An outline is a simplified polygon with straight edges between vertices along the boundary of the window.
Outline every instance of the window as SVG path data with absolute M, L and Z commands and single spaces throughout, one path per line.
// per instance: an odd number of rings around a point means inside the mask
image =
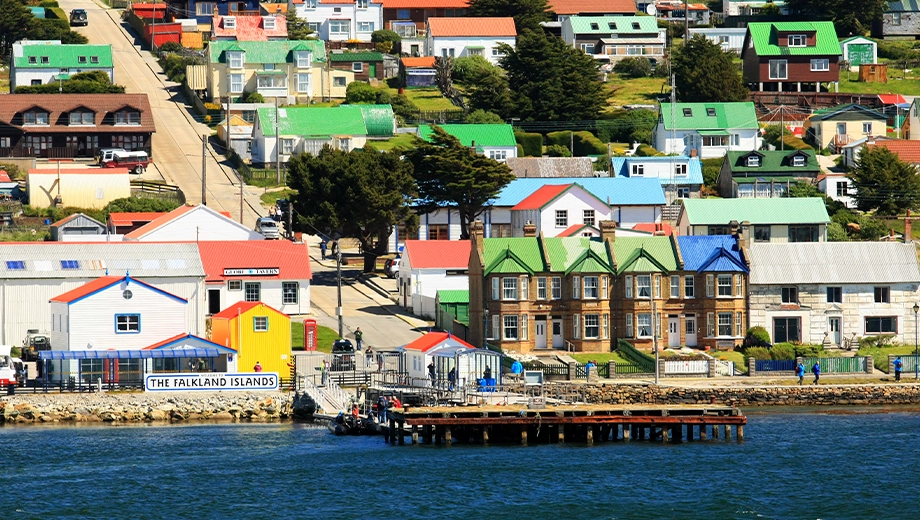
M 767 225 L 754 225 L 754 238 L 755 242 L 769 242 L 771 239 L 771 226 Z
M 806 161 L 804 156 L 798 155 L 792 157 L 792 166 L 797 167 L 801 167 L 805 166 Z
M 130 151 L 141 149 L 144 143 L 142 135 L 116 135 L 112 137 L 112 145 L 115 147 L 120 147 Z
M 94 125 L 94 112 L 78 112 L 71 112 L 69 115 L 69 125 Z
M 683 108 L 682 112 L 684 117 L 692 117 L 692 109 L 690 108 Z
M 870 122 L 864 122 L 862 125 L 862 132 L 865 134 L 871 134 L 872 132 L 872 123 Z
M 87 57 L 85 56 L 78 56 L 78 63 L 84 64 L 87 63 Z
M 49 125 L 49 114 L 46 112 L 38 112 L 34 111 L 32 112 L 26 112 L 23 116 L 23 120 L 25 125 Z
M 406 20 L 410 19 L 410 10 L 408 9 L 397 9 L 397 19 L 402 20 Z
M 718 294 L 719 297 L 729 297 L 733 296 L 732 287 L 732 275 L 725 275 L 721 274 L 717 276 Z
M 301 73 L 296 75 L 297 87 L 297 91 L 300 93 L 308 93 L 312 92 L 311 85 L 311 74 L 305 74 Z
M 79 262 L 76 260 L 61 260 L 60 263 L 62 269 L 79 269 Z
M 718 312 L 718 336 L 732 336 L 732 312 Z
M 240 280 L 228 280 L 227 285 L 227 290 L 230 291 L 241 291 L 242 289 L 242 281 Z
M 140 314 L 117 314 L 115 317 L 115 332 L 119 334 L 124 333 L 140 333 Z
M 271 70 L 275 70 L 275 64 L 273 63 L 264 63 L 263 66 L 262 70 L 268 71 Z
M 510 224 L 492 224 L 491 229 L 490 238 L 510 238 L 512 235 L 512 228 Z
M 374 32 L 374 22 L 357 22 L 357 31 L 363 33 L 370 33 Z
M 496 58 L 504 56 L 504 55 L 499 48 L 495 47 L 494 46 L 491 50 L 491 55 Z
M 583 223 L 586 225 L 595 226 L 595 210 L 583 210 Z
M 633 316 L 630 312 L 625 315 L 626 337 L 634 337 L 633 330 Z
M 297 282 L 282 282 L 282 304 L 298 304 L 299 285 Z
M 769 79 L 787 79 L 787 60 L 769 60 Z
M 716 326 L 714 320 L 714 313 L 709 312 L 711 313 L 707 313 L 707 337 L 711 337 L 715 335 Z
M 787 342 L 795 342 L 801 340 L 800 331 L 800 318 L 796 317 L 791 317 L 789 318 L 774 318 L 774 328 L 773 335 L 774 343 Z
M 442 57 L 454 57 L 455 55 L 455 49 L 453 48 L 445 48 L 441 50 L 441 53 Z
M 706 297 L 710 297 L 710 298 L 714 296 L 714 275 L 710 274 L 706 274 Z
M 670 298 L 680 298 L 680 277 L 672 275 L 670 278 Z
M 726 146 L 728 142 L 728 136 L 723 135 L 721 136 L 702 136 L 702 146 Z
M 595 50 L 595 45 L 593 44 L 580 44 L 580 47 L 583 52 L 587 54 L 594 54 Z
M 347 78 L 345 77 L 334 77 L 333 80 L 333 86 L 338 87 L 346 87 L 347 83 Z
M 678 176 L 686 176 L 688 171 L 687 166 L 687 164 L 675 164 L 674 170 L 674 174 Z
M 890 303 L 890 291 L 889 287 L 874 287 L 874 299 L 875 303 Z
M 520 299 L 524 301 L 529 300 L 529 276 L 522 276 L 520 279 L 520 284 L 521 294 Z
M 507 159 L 507 151 L 503 150 L 489 150 L 489 157 L 494 160 L 503 161 Z
M 330 37 L 336 36 L 341 37 L 348 37 L 350 33 L 350 21 L 346 20 L 329 20 L 329 29 Z
M 561 294 L 562 290 L 561 283 L 561 277 L 552 277 L 551 282 L 552 299 L 555 300 L 561 299 Z
M 829 59 L 811 59 L 810 62 L 811 66 L 810 71 L 829 71 Z
M 637 285 L 637 294 L 638 298 L 651 298 L 651 275 L 636 275 Z
M 581 278 L 578 276 L 572 276 L 572 295 L 573 299 L 580 299 L 581 287 Z
M 901 14 L 903 14 L 899 12 L 896 12 L 892 13 L 892 25 L 898 26 L 901 25 Z
M 289 155 L 293 152 L 294 139 L 281 139 L 281 155 Z
M 639 313 L 636 315 L 637 329 L 637 337 L 652 337 L 652 322 L 650 313 Z
M 594 299 L 598 298 L 599 291 L 598 290 L 598 286 L 599 280 L 597 276 L 584 276 L 584 299 Z
M 229 68 L 234 69 L 239 69 L 243 68 L 243 63 L 244 59 L 242 51 L 226 51 L 226 56 Z
M 269 330 L 268 316 L 253 316 L 253 330 L 256 332 L 265 332 Z
M 865 334 L 881 334 L 890 333 L 897 334 L 897 317 L 865 317 Z
M 760 157 L 757 155 L 752 155 L 747 157 L 747 167 L 759 167 L 760 165 Z
M 826 290 L 827 299 L 827 303 L 842 303 L 842 287 L 827 287 Z
M 518 340 L 518 316 L 514 315 L 504 315 L 503 318 L 504 332 L 503 339 L 508 340 Z
M 307 27 L 312 31 L 316 33 L 320 31 L 321 27 L 321 23 L 319 22 L 307 22 Z
M 491 280 L 491 300 L 496 301 L 500 299 L 500 279 L 497 277 L 493 277 Z
M 269 16 L 267 17 L 263 17 L 263 23 L 264 29 L 269 30 L 275 30 L 276 28 L 276 19 L 273 17 Z
M 624 279 L 624 298 L 633 298 L 633 278 L 631 275 L 627 275 Z
M 781 299 L 782 303 L 789 304 L 797 304 L 798 300 L 797 287 L 783 287 L 781 290 Z
M 721 45 L 726 45 L 726 47 L 729 43 L 729 37 L 727 36 L 719 36 L 718 39 L 718 43 Z
M 802 225 L 804 226 L 789 226 L 789 242 L 818 242 L 818 226 Z
M 836 196 L 848 196 L 849 194 L 848 185 L 848 181 L 838 181 L 836 184 Z
M 258 75 L 257 78 L 257 88 L 261 89 L 278 88 L 282 88 L 286 86 L 286 77 L 282 76 L 268 75 Z
M 606 300 L 607 298 L 608 300 L 608 278 L 609 277 L 605 276 L 601 278 L 602 282 L 602 293 L 601 298 Z
M 739 274 L 735 276 L 735 296 L 740 297 L 744 296 L 743 287 L 743 283 L 744 279 L 743 275 Z
M 510 277 L 502 278 L 502 300 L 518 300 L 518 282 L 517 278 Z
M 547 300 L 547 281 L 546 277 L 537 277 L 537 287 L 538 291 L 537 298 L 539 300 Z
M 654 296 L 656 299 L 661 298 L 661 277 L 658 275 L 654 275 L 652 280 L 654 288 Z
M 23 270 L 25 269 L 25 265 L 24 261 L 6 261 L 6 265 L 8 270 Z
M 297 68 L 308 68 L 312 66 L 312 53 L 307 51 L 295 51 L 296 60 L 296 64 Z
M 235 23 L 236 21 L 235 17 L 229 16 L 228 16 L 224 18 L 224 28 L 229 29 L 237 28 Z
M 238 94 L 243 92 L 243 74 L 230 74 L 230 93 L 234 94 Z
M 797 34 L 793 35 L 788 35 L 788 47 L 802 47 L 806 46 L 807 36 L 803 34 Z
M 216 5 L 214 2 L 197 2 L 196 5 L 196 16 L 212 16 L 213 12 Z
M 555 226 L 563 228 L 568 227 L 567 210 L 555 210 Z
M 368 0 L 356 0 L 356 7 L 359 9 L 367 9 L 368 7 Z
M 133 111 L 121 111 L 115 113 L 115 125 L 140 125 L 140 113 Z
M 644 176 L 644 165 L 640 164 L 633 164 L 631 169 L 632 171 L 632 175 L 635 176 Z
M 694 278 L 692 275 L 684 276 L 684 298 L 694 298 Z
M 584 317 L 584 337 L 587 339 L 597 339 L 600 337 L 599 316 L 598 314 L 586 314 Z
M 260 301 L 260 283 L 256 282 L 248 282 L 244 284 L 245 301 L 249 302 Z
M 353 62 L 352 65 L 352 71 L 355 72 L 363 72 L 363 63 L 361 62 Z
M 447 224 L 437 224 L 433 225 L 429 224 L 428 227 L 428 240 L 449 240 L 449 229 Z

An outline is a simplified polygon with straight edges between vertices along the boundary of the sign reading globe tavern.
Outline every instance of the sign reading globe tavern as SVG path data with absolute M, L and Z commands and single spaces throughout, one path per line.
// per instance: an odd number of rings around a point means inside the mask
M 280 275 L 280 268 L 226 268 L 222 271 L 224 276 L 276 276 Z
M 146 376 L 144 381 L 146 391 L 240 391 L 263 390 L 277 390 L 279 386 L 279 378 L 277 373 L 214 373 L 192 374 L 150 374 Z

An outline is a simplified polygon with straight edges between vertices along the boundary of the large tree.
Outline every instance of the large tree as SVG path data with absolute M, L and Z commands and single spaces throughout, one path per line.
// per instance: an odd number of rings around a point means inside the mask
M 298 192 L 290 198 L 295 217 L 293 223 L 295 230 L 321 234 L 331 238 L 346 237 L 358 239 L 364 254 L 364 270 L 368 272 L 374 270 L 376 257 L 386 252 L 388 239 L 395 226 L 401 223 L 408 223 L 414 227 L 415 215 L 408 204 L 415 199 L 416 191 L 410 163 L 401 160 L 399 152 L 378 152 L 370 148 L 346 152 L 325 146 L 318 155 L 300 154 L 292 157 L 289 163 L 289 186 Z
M 737 68 L 732 62 L 732 54 L 723 51 L 719 45 L 700 35 L 695 35 L 685 46 L 675 53 L 672 62 L 672 71 L 676 75 L 677 97 L 682 102 L 721 102 L 744 101 L 748 99 L 748 89 L 743 85 Z
M 307 40 L 314 31 L 309 26 L 307 20 L 298 16 L 296 10 L 291 5 L 286 14 L 286 21 L 288 34 L 287 37 L 290 40 Z
M 514 113 L 520 119 L 542 121 L 565 120 L 595 120 L 606 101 L 605 88 L 598 74 L 597 61 L 583 52 L 568 45 L 559 37 L 529 30 L 520 34 L 515 48 L 501 43 L 500 51 L 504 54 L 500 60 L 501 67 L 506 71 Z
M 518 34 L 527 29 L 538 31 L 543 31 L 540 22 L 549 21 L 547 0 L 469 0 L 470 12 L 473 16 L 486 17 L 514 17 Z
M 439 127 L 434 125 L 431 143 L 416 137 L 414 149 L 406 153 L 406 159 L 413 164 L 419 195 L 418 210 L 425 212 L 444 207 L 450 207 L 459 211 L 461 239 L 469 239 L 469 224 L 483 212 L 486 204 L 498 194 L 514 177 L 509 168 L 504 164 L 479 154 Z
M 916 167 L 900 160 L 898 156 L 883 146 L 864 147 L 860 153 L 855 166 L 848 175 L 856 191 L 853 195 L 859 210 L 866 211 L 877 209 L 877 213 L 883 215 L 895 215 L 908 209 L 917 209 L 920 205 L 920 173 Z
M 837 30 L 837 35 L 841 37 L 856 35 L 861 35 L 870 29 L 872 22 L 881 20 L 883 13 L 887 10 L 888 0 L 786 0 L 786 7 L 794 13 L 819 17 L 819 19 L 829 19 L 833 21 Z

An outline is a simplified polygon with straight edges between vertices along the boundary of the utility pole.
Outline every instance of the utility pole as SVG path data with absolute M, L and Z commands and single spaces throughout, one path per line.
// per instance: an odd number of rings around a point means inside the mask
M 655 384 L 658 385 L 660 376 L 659 371 L 659 351 L 657 337 L 656 308 L 654 297 L 654 286 L 653 288 L 655 278 L 653 274 L 649 274 L 650 281 L 650 285 L 649 289 L 650 293 L 651 313 L 653 348 L 655 355 Z
M 684 37 L 685 45 L 689 42 L 689 9 L 688 0 L 684 0 L 685 16 L 685 33 Z
M 202 178 L 201 193 L 201 204 L 207 206 L 206 189 L 206 177 L 207 173 L 206 166 L 207 142 L 208 137 L 206 135 L 202 135 L 202 173 L 201 180 Z
M 341 270 L 341 251 L 338 243 L 338 239 L 336 239 L 336 245 L 337 279 L 337 304 L 336 313 L 338 320 L 338 329 L 339 339 L 344 338 L 343 312 L 342 309 L 342 293 Z
M 279 120 L 278 97 L 277 96 L 274 98 L 275 102 L 275 130 L 276 152 L 276 182 L 280 185 L 281 181 L 280 168 L 280 164 L 281 144 L 279 134 L 279 129 L 280 125 Z
M 239 222 L 244 225 L 244 213 L 243 208 L 244 202 L 243 185 L 244 183 L 242 174 L 238 170 L 239 192 L 239 203 L 240 205 L 239 210 L 240 214 L 240 218 Z
M 570 131 L 570 152 L 572 157 L 575 157 L 574 150 L 574 131 Z
M 781 151 L 784 151 L 784 135 L 785 131 L 784 118 L 784 105 L 780 105 L 781 125 L 781 132 L 780 137 Z

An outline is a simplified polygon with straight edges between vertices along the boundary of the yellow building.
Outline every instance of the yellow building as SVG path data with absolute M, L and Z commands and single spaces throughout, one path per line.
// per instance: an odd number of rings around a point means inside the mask
M 857 105 L 849 104 L 826 110 L 811 116 L 804 124 L 804 131 L 813 135 L 818 150 L 831 147 L 837 149 L 849 143 L 863 139 L 870 136 L 886 136 L 886 116 L 874 110 Z
M 60 206 L 101 209 L 113 200 L 131 197 L 129 171 L 124 168 L 100 168 L 64 169 L 51 168 L 47 169 L 29 169 L 27 176 L 27 188 L 31 207 L 42 208 Z
M 287 364 L 291 359 L 291 328 L 289 316 L 261 302 L 240 302 L 211 317 L 212 323 L 211 342 L 234 349 L 239 353 L 237 365 L 239 372 L 252 372 L 257 362 L 261 365 L 264 372 L 277 372 L 280 377 L 286 377 L 291 372 Z

